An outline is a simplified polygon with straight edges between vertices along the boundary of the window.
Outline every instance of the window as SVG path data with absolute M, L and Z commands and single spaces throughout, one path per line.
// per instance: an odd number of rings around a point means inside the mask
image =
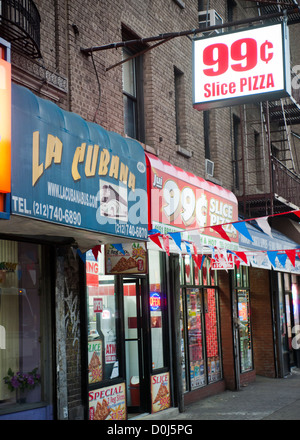
M 145 143 L 144 124 L 143 93 L 143 88 L 142 84 L 143 78 L 143 59 L 142 55 L 138 56 L 134 56 L 145 48 L 141 45 L 132 45 L 123 49 L 123 60 L 128 60 L 122 64 L 123 95 L 124 111 L 124 130 L 126 135 Z M 130 34 L 127 31 L 123 30 L 123 40 L 131 40 L 137 38 L 137 37 Z
M 248 371 L 253 369 L 252 340 L 250 304 L 250 295 L 249 284 L 248 267 L 244 266 L 241 266 L 237 269 L 236 267 L 234 272 L 236 289 L 235 291 L 236 295 L 234 315 L 237 317 L 239 345 L 240 369 L 241 373 Z
M 95 260 L 92 251 L 87 252 L 86 271 L 88 322 L 88 380 L 90 385 L 98 384 L 103 381 L 111 379 L 119 376 L 119 368 L 117 348 L 117 312 L 115 280 L 115 276 L 103 275 L 98 269 L 98 267 L 104 267 L 104 252 L 99 253 L 98 261 Z
M 46 289 L 41 281 L 46 278 L 42 262 L 42 249 L 40 245 L 12 241 L 0 240 L 0 412 L 5 411 L 13 412 L 23 410 L 49 400 L 51 389 L 51 369 L 49 348 L 51 344 L 47 344 L 47 336 L 50 337 L 49 324 L 49 317 L 46 311 L 50 309 L 46 295 Z
M 163 285 L 162 254 L 158 251 L 148 251 L 149 259 L 149 266 L 151 266 L 151 270 L 149 273 L 149 288 L 150 314 L 151 336 L 152 358 L 152 369 L 154 370 L 166 367 L 166 361 L 165 356 L 166 350 L 164 328 L 165 314 L 165 306 L 164 308 L 165 301 Z
M 209 270 L 209 262 L 204 262 L 201 270 L 197 267 L 189 256 L 185 256 L 181 261 L 181 294 L 180 301 L 181 319 L 180 317 L 181 335 L 182 377 L 184 391 L 189 391 L 217 381 L 222 378 L 220 347 L 219 322 L 218 291 L 216 284 L 217 280 L 215 272 Z

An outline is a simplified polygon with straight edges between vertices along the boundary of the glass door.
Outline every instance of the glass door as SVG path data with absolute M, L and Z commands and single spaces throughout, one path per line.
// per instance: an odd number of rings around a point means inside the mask
M 128 413 L 138 413 L 147 409 L 147 397 L 150 396 L 150 390 L 145 381 L 145 369 L 148 365 L 146 352 L 144 348 L 144 337 L 145 329 L 143 329 L 143 322 L 146 326 L 147 319 L 143 319 L 142 295 L 145 287 L 145 280 L 141 278 L 125 278 L 123 282 L 124 314 L 125 350 L 126 381 L 127 393 L 127 407 Z

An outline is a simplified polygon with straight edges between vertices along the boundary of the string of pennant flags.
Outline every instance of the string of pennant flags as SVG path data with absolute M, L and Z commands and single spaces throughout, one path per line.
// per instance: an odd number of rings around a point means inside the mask
M 175 243 L 180 253 L 188 253 L 201 271 L 206 257 L 210 260 L 211 264 L 216 261 L 222 261 L 226 263 L 234 263 L 238 268 L 242 263 L 249 265 L 255 259 L 258 266 L 267 257 L 273 268 L 276 268 L 276 257 L 283 268 L 284 268 L 288 259 L 294 268 L 295 266 L 297 257 L 300 258 L 300 244 L 299 248 L 270 250 L 257 250 L 235 251 L 214 246 L 202 244 L 200 239 L 197 243 L 183 238 L 183 234 L 195 231 L 199 232 L 200 228 L 195 229 L 187 229 L 182 231 L 170 232 L 163 234 L 157 229 L 152 229 L 148 231 L 148 238 L 170 256 L 170 239 Z M 259 227 L 264 233 L 273 238 L 271 228 L 268 221 L 268 218 L 281 215 L 294 214 L 300 219 L 300 210 L 294 210 L 278 214 L 226 223 L 201 227 L 202 234 L 204 229 L 212 229 L 218 233 L 220 237 L 226 241 L 232 241 L 224 230 L 224 226 L 231 225 L 241 234 L 250 241 L 254 242 L 246 224 L 255 221 Z M 101 252 L 101 246 L 97 245 L 91 249 L 96 260 L 98 257 L 98 252 Z M 122 254 L 126 255 L 121 243 L 112 245 Z M 84 259 L 84 255 L 78 250 L 80 257 Z M 209 248 L 206 254 L 204 252 L 204 247 Z M 186 251 L 181 247 L 183 243 Z
M 300 248 L 271 250 L 239 251 L 234 251 L 226 249 L 222 249 L 208 245 L 200 245 L 200 248 L 206 247 L 210 248 L 211 256 L 203 253 L 199 254 L 197 247 L 193 242 L 183 239 L 182 234 L 186 232 L 196 231 L 200 229 L 187 229 L 181 232 L 170 232 L 163 234 L 157 229 L 148 230 L 149 239 L 170 255 L 170 237 L 174 242 L 182 253 L 182 243 L 184 243 L 187 253 L 192 257 L 199 269 L 202 269 L 205 258 L 209 258 L 213 262 L 215 261 L 234 262 L 238 268 L 242 261 L 247 265 L 251 262 L 249 257 L 255 257 L 257 263 L 262 263 L 263 259 L 267 256 L 269 261 L 274 269 L 276 266 L 276 257 L 283 268 L 285 266 L 287 259 L 291 262 L 292 266 L 295 267 L 296 258 L 300 253 Z M 266 216 L 216 225 L 212 225 L 201 228 L 201 230 L 210 228 L 217 232 L 222 239 L 231 242 L 230 238 L 224 229 L 224 226 L 231 225 L 241 234 L 253 243 L 253 240 L 246 223 L 255 221 L 259 227 L 264 233 L 273 238 L 271 228 L 267 218 L 280 215 L 293 214 L 300 218 L 300 209 L 283 213 Z

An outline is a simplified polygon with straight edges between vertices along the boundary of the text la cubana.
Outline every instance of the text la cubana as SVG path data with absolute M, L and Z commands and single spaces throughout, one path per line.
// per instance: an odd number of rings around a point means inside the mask
M 84 173 L 85 177 L 94 177 L 96 173 L 100 176 L 108 176 L 122 182 L 126 185 L 134 192 L 136 179 L 134 174 L 129 170 L 128 166 L 120 161 L 119 155 L 111 155 L 109 151 L 104 147 L 100 152 L 100 147 L 96 144 L 87 146 L 86 143 L 83 143 L 75 149 L 72 162 L 71 173 L 74 181 L 79 181 L 82 177 L 78 169 L 79 163 L 84 164 Z M 63 149 L 63 144 L 58 137 L 48 134 L 44 163 L 40 157 L 40 135 L 39 131 L 33 132 L 32 155 L 32 186 L 35 186 L 38 180 L 43 174 L 45 170 L 49 168 L 53 164 L 61 164 Z

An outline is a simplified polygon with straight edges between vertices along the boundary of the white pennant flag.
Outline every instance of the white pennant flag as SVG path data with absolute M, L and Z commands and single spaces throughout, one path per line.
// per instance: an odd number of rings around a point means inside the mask
M 270 225 L 269 226 L 268 220 L 268 216 L 264 216 L 266 217 L 256 218 L 255 220 L 260 228 L 262 229 L 264 233 L 265 233 L 271 237 L 273 238 Z

